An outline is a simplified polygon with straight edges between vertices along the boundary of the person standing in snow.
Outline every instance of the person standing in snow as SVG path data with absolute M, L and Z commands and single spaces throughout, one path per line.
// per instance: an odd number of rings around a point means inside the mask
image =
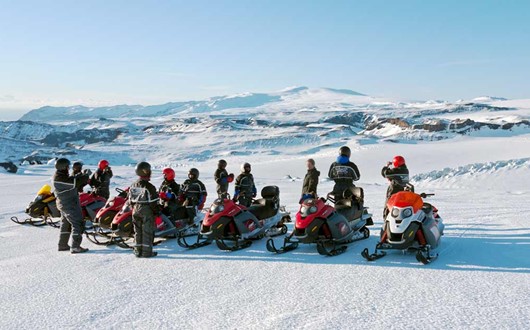
M 386 202 L 394 194 L 401 191 L 404 191 L 407 186 L 409 182 L 409 171 L 406 165 L 404 157 L 398 155 L 394 157 L 392 162 L 388 162 L 381 170 L 381 175 L 389 181 L 389 185 L 387 191 L 386 198 Z M 385 207 L 383 212 L 383 216 L 386 217 L 388 210 L 385 203 Z
M 331 164 L 328 174 L 328 177 L 333 180 L 335 184 L 333 188 L 333 192 L 337 199 L 342 199 L 346 190 L 355 187 L 354 182 L 360 180 L 360 173 L 358 167 L 354 163 L 350 161 L 351 153 L 350 148 L 346 146 L 342 146 L 339 150 L 339 155 L 334 163 Z
M 72 174 L 76 179 L 76 186 L 79 193 L 82 193 L 85 186 L 88 184 L 91 173 L 92 172 L 88 169 L 83 170 L 83 163 L 79 161 L 73 163 L 72 168 Z
M 132 216 L 133 220 L 135 244 L 134 249 L 135 256 L 141 258 L 148 258 L 157 256 L 157 252 L 153 251 L 153 246 L 155 227 L 155 218 L 160 212 L 158 195 L 155 186 L 150 183 L 151 173 L 151 165 L 146 162 L 141 162 L 136 165 L 135 172 L 139 179 L 131 185 L 128 194 L 128 202 L 133 208 Z
M 226 169 L 227 163 L 224 159 L 220 159 L 218 163 L 218 167 L 214 174 L 214 178 L 217 185 L 217 190 L 218 198 L 223 199 L 227 198 L 228 187 L 230 182 L 232 182 L 234 178 L 234 174 L 228 174 Z
M 64 157 L 57 160 L 55 165 L 56 171 L 53 177 L 54 194 L 56 195 L 57 207 L 61 214 L 61 221 L 60 236 L 58 246 L 58 251 L 70 251 L 74 254 L 87 252 L 89 249 L 81 247 L 84 221 L 77 188 L 75 176 L 70 176 L 69 171 L 70 161 Z M 72 238 L 72 247 L 68 245 L 71 236 Z
M 198 169 L 193 168 L 188 171 L 188 179 L 183 182 L 181 192 L 179 199 L 183 206 L 185 206 L 188 214 L 188 224 L 193 224 L 198 210 L 202 210 L 207 197 L 207 193 L 205 185 L 199 180 L 200 173 Z
M 233 199 L 235 201 L 241 205 L 248 207 L 252 204 L 252 199 L 256 197 L 257 193 L 257 190 L 255 185 L 253 176 L 251 172 L 251 166 L 248 162 L 241 165 L 241 174 L 236 178 L 235 183 L 235 191 Z
M 305 199 L 312 198 L 317 198 L 317 187 L 319 182 L 319 178 L 320 172 L 316 168 L 314 159 L 308 159 L 306 163 L 307 167 L 307 172 L 304 178 L 301 197 L 300 202 L 301 204 Z
M 108 199 L 110 196 L 110 181 L 113 175 L 112 171 L 107 160 L 101 160 L 98 164 L 98 169 L 93 174 L 90 179 L 89 183 L 93 189 L 95 195 Z

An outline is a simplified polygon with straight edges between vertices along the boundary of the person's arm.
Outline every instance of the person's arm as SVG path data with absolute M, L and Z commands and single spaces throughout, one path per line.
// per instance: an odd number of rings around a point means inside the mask
M 157 215 L 160 213 L 159 199 L 159 195 L 158 194 L 155 186 L 150 183 L 147 183 L 146 189 L 148 190 L 150 197 L 150 206 L 154 214 Z
M 352 163 L 353 167 L 353 169 L 357 177 L 357 180 L 354 181 L 358 181 L 360 178 L 361 177 L 360 172 L 356 164 Z
M 333 179 L 332 175 L 332 171 L 334 167 L 334 163 L 332 163 L 329 169 L 328 174 L 328 178 Z

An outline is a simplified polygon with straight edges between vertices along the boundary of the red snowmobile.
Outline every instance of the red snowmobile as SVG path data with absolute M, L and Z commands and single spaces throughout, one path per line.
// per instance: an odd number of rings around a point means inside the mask
M 85 233 L 88 239 L 92 242 L 99 245 L 109 245 L 112 240 L 111 233 L 112 235 L 111 225 L 114 218 L 120 211 L 127 200 L 127 195 L 128 189 L 123 190 L 119 188 L 115 188 L 119 195 L 110 198 L 100 210 L 97 213 L 92 223 L 92 228 L 86 229 Z
M 221 250 L 234 251 L 246 248 L 252 244 L 252 240 L 260 239 L 266 236 L 271 237 L 287 233 L 287 226 L 283 223 L 288 221 L 289 215 L 280 205 L 279 195 L 280 193 L 278 186 L 267 186 L 262 189 L 261 194 L 262 198 L 255 200 L 251 206 L 247 207 L 237 204 L 228 197 L 224 199 L 216 199 L 208 211 L 201 227 L 197 240 L 194 244 L 189 244 L 184 237 L 180 237 L 178 241 L 179 245 L 185 248 L 192 249 L 208 245 L 215 239 L 217 245 Z
M 306 244 L 317 243 L 317 250 L 321 255 L 334 256 L 345 252 L 347 248 L 346 244 L 359 240 L 368 238 L 370 234 L 369 230 L 366 226 L 373 225 L 372 216 L 363 205 L 363 200 L 364 196 L 363 189 L 359 187 L 354 187 L 345 191 L 339 200 L 333 193 L 328 194 L 327 199 L 321 198 L 315 199 L 311 198 L 303 201 L 296 216 L 295 227 L 292 233 L 284 239 L 283 247 L 279 248 L 275 247 L 274 240 L 270 239 L 266 242 L 268 251 L 276 253 L 284 253 L 296 249 L 300 243 Z

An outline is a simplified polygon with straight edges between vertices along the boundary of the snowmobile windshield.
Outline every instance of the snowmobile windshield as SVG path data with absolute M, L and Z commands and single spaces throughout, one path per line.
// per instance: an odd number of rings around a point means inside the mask
M 219 213 L 224 211 L 224 206 L 221 202 L 220 200 L 216 200 L 212 205 L 210 208 L 210 213 L 211 215 Z
M 300 209 L 300 213 L 303 218 L 304 218 L 316 212 L 318 208 L 317 207 L 312 199 L 308 199 L 310 200 L 306 200 L 302 205 Z

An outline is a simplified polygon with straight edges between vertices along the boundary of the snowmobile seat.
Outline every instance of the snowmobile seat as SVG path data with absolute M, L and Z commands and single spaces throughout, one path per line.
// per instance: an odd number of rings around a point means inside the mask
M 269 218 L 273 216 L 278 212 L 279 206 L 279 188 L 276 186 L 267 186 L 262 189 L 261 194 L 262 198 L 255 200 L 251 206 L 249 207 L 249 211 L 253 214 L 259 219 L 264 219 Z
M 363 210 L 362 204 L 359 204 L 356 200 L 346 199 L 342 199 L 344 200 L 340 200 L 335 203 L 335 208 L 339 214 L 343 215 L 345 217 L 349 220 L 357 219 L 358 218 L 362 216 Z

